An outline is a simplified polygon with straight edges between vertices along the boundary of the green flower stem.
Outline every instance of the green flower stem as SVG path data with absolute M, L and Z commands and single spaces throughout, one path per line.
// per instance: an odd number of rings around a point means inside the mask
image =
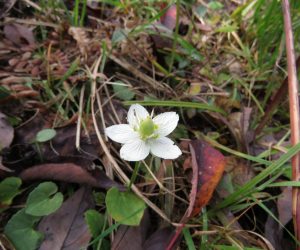
M 131 189 L 132 184 L 135 182 L 141 163 L 140 162 L 136 162 L 135 165 L 135 167 L 132 174 L 127 190 L 130 191 Z
M 43 161 L 43 157 L 40 146 L 39 142 L 36 141 L 34 142 L 38 153 L 39 159 L 42 164 Z

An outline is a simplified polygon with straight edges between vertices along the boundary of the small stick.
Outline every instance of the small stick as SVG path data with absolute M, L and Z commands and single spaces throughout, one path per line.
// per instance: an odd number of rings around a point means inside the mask
M 288 83 L 289 99 L 290 109 L 291 137 L 291 141 L 292 145 L 298 144 L 300 140 L 300 126 L 298 90 L 297 70 L 296 69 L 295 56 L 293 40 L 293 36 L 291 19 L 289 1 L 287 0 L 282 0 L 282 5 L 284 17 L 284 27 L 286 42 L 287 61 L 288 71 Z M 293 193 L 292 197 L 293 203 L 293 218 L 295 234 L 297 240 L 300 241 L 300 189 L 297 187 L 293 187 Z M 300 155 L 298 152 L 292 159 L 292 171 L 293 181 L 300 181 Z M 300 246 L 297 242 L 297 250 L 300 250 Z

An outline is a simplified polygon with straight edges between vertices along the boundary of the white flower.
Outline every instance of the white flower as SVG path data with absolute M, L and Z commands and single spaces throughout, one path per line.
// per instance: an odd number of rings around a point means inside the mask
M 168 135 L 175 129 L 178 123 L 179 117 L 175 112 L 169 112 L 163 113 L 152 118 L 144 107 L 138 104 L 134 104 L 129 108 L 127 119 L 129 124 L 121 124 L 108 127 L 105 131 L 107 136 L 114 141 L 124 144 L 121 148 L 120 153 L 121 158 L 128 161 L 139 161 L 144 159 L 148 156 L 150 152 L 155 156 L 165 159 L 174 159 L 181 155 L 181 150 L 176 146 L 172 140 L 166 137 Z

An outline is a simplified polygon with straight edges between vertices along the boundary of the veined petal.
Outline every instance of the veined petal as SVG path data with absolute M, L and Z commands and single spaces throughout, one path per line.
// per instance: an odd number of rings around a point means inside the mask
M 126 143 L 131 142 L 139 138 L 139 134 L 132 129 L 130 125 L 126 124 L 120 124 L 118 125 L 114 125 L 107 128 L 106 128 L 105 132 L 106 134 L 110 139 L 119 143 Z
M 121 148 L 120 153 L 121 158 L 128 161 L 137 161 L 144 160 L 148 155 L 150 151 L 150 146 L 148 145 L 143 141 L 139 139 L 129 143 L 124 144 Z
M 179 117 L 177 113 L 175 112 L 166 112 L 161 114 L 160 114 L 153 118 L 153 121 L 158 127 L 156 131 L 156 133 L 162 137 L 169 135 L 176 127 L 178 123 L 179 119 Z
M 142 106 L 138 104 L 133 104 L 135 105 L 131 105 L 129 109 L 127 119 L 130 126 L 133 127 L 133 128 L 138 126 L 140 121 L 146 119 L 149 115 L 148 111 Z
M 150 142 L 150 150 L 152 154 L 158 157 L 165 159 L 174 159 L 180 156 L 182 153 L 178 146 L 174 145 L 174 142 L 170 139 L 166 137 L 160 137 L 162 138 L 155 139 Z

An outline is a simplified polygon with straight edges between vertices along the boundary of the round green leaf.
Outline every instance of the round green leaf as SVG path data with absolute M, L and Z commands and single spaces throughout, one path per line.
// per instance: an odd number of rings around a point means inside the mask
M 129 191 L 125 192 L 120 192 L 117 188 L 113 187 L 107 193 L 106 198 L 106 202 L 107 210 L 111 217 L 118 222 L 122 224 L 129 225 L 139 225 L 140 222 L 143 216 L 144 210 L 146 206 L 143 200 L 142 200 L 133 193 Z
M 119 82 L 119 84 L 114 84 L 113 86 L 113 90 L 116 96 L 122 100 L 127 101 L 132 100 L 134 98 L 135 94 L 128 86 L 124 85 L 124 83 Z
M 85 219 L 86 223 L 88 226 L 91 233 L 94 238 L 98 237 L 101 233 L 103 229 L 105 223 L 105 219 L 104 215 L 100 213 L 93 209 L 89 209 L 91 210 L 86 211 L 84 215 L 85 215 Z
M 17 250 L 35 250 L 38 246 L 43 238 L 43 234 L 39 232 L 34 230 L 34 226 L 40 219 L 40 217 L 32 216 L 25 213 L 25 209 L 23 209 L 18 212 L 12 216 L 5 227 L 5 231 L 4 232 L 9 239 L 13 244 Z
M 62 193 L 58 192 L 57 194 L 57 187 L 55 183 L 51 182 L 46 182 L 42 183 L 33 190 L 29 195 L 26 204 L 26 213 L 31 215 L 38 216 L 43 216 L 48 215 L 56 211 L 61 205 L 63 201 L 63 197 Z
M 0 202 L 1 204 L 10 205 L 14 197 L 20 193 L 19 189 L 22 183 L 21 179 L 16 177 L 9 177 L 0 182 Z
M 45 142 L 50 140 L 54 138 L 56 134 L 56 131 L 53 129 L 44 129 L 40 131 L 39 131 L 36 136 L 36 141 L 39 142 Z

